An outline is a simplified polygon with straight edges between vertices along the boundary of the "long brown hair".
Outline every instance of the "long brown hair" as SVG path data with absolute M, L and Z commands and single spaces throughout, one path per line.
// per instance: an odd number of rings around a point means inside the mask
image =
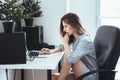
M 84 34 L 86 31 L 81 24 L 81 22 L 78 16 L 74 13 L 69 13 L 65 14 L 61 19 L 60 26 L 60 33 L 63 37 L 65 33 L 63 30 L 64 26 L 63 27 L 62 21 L 66 22 L 67 23 L 76 29 L 77 33 L 80 35 Z M 73 42 L 75 38 L 74 37 L 72 34 L 70 37 L 69 44 Z

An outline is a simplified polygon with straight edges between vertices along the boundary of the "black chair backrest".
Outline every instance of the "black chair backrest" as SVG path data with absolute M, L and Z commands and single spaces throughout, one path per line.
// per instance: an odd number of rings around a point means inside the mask
M 120 53 L 120 32 L 119 28 L 113 26 L 103 25 L 105 26 L 100 26 L 97 31 L 94 41 L 95 48 L 96 50 L 96 54 L 98 61 L 98 65 L 99 69 L 108 69 L 112 70 L 116 68 L 115 67 L 117 63 Z

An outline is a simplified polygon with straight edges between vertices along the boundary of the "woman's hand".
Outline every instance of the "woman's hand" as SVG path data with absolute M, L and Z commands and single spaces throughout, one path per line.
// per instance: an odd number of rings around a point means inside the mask
M 64 48 L 65 50 L 64 51 L 66 56 L 69 55 L 70 51 L 69 44 L 69 34 L 67 32 L 62 39 L 64 44 Z
M 42 53 L 49 54 L 53 53 L 53 50 L 51 50 L 47 48 L 43 48 L 41 49 Z
M 69 34 L 67 32 L 62 38 L 64 45 L 68 45 L 69 41 Z

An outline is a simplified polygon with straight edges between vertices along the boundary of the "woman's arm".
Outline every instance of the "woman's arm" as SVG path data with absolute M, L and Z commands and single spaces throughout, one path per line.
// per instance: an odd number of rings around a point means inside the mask
M 70 67 L 71 69 L 71 63 L 70 65 L 67 61 L 67 56 L 69 55 L 70 51 L 70 50 L 67 44 L 66 44 L 64 48 L 65 48 L 65 53 L 63 57 L 62 67 L 60 72 L 60 76 L 59 76 L 58 80 L 65 80 L 69 73 Z
M 61 52 L 62 51 L 62 47 L 60 46 L 59 46 L 54 49 L 43 48 L 40 50 L 44 53 L 51 54 L 52 53 Z
M 52 50 L 53 53 L 60 52 L 62 51 L 62 47 L 60 46 L 59 46 Z
M 60 72 L 60 76 L 59 76 L 58 80 L 65 80 L 69 73 L 70 67 L 71 69 L 71 64 L 68 63 L 67 58 L 70 53 L 70 50 L 68 42 L 69 42 L 69 37 L 67 33 L 63 38 L 64 48 L 64 53 L 65 51 L 63 58 L 62 67 Z

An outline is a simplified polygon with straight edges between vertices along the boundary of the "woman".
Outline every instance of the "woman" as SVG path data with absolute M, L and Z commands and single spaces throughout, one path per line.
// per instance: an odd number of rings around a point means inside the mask
M 61 51 L 65 50 L 63 51 L 65 52 L 64 54 L 62 63 L 62 67 L 60 73 L 56 73 L 52 75 L 52 80 L 76 80 L 74 79 L 85 73 L 89 71 L 91 71 L 97 69 L 97 62 L 95 52 L 94 46 L 91 40 L 89 35 L 87 34 L 85 30 L 81 24 L 79 17 L 75 14 L 73 13 L 69 13 L 65 15 L 61 18 L 60 29 L 60 33 L 62 37 L 63 43 L 63 45 L 61 45 L 58 47 L 52 50 L 45 48 L 44 48 L 41 50 L 45 53 L 53 53 Z M 97 75 L 95 74 L 90 76 L 89 76 L 83 79 L 86 80 L 97 80 Z M 71 68 L 72 70 L 70 73 Z

